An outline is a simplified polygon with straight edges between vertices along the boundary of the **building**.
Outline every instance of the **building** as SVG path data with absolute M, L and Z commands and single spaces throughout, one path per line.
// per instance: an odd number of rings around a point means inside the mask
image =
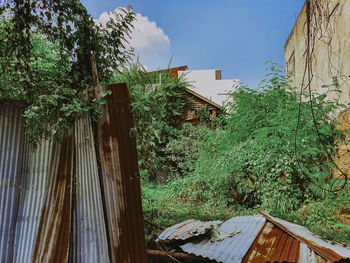
M 307 31 L 308 25 L 307 13 L 308 5 L 310 8 L 310 24 L 309 28 L 310 42 L 310 51 L 312 54 L 312 73 L 314 76 L 311 83 L 312 90 L 322 93 L 327 93 L 329 99 L 336 99 L 341 103 L 349 106 L 350 100 L 350 29 L 349 25 L 350 17 L 350 1 L 346 0 L 307 0 L 304 5 L 286 42 L 284 47 L 285 55 L 285 70 L 287 74 L 293 73 L 292 80 L 293 84 L 297 87 L 302 85 L 307 55 Z M 339 80 L 341 93 L 333 92 L 329 92 L 329 89 L 322 88 L 323 85 L 332 84 L 332 79 L 335 75 Z
M 231 98 L 228 95 L 229 93 L 234 91 L 239 85 L 240 79 L 221 79 L 221 70 L 217 69 L 213 69 L 211 70 L 187 70 L 179 71 L 179 75 L 185 74 L 184 76 L 191 85 L 191 86 L 188 88 L 197 93 L 219 105 L 224 106 L 225 102 Z
M 292 74 L 291 80 L 295 87 L 301 88 L 304 79 L 304 88 L 308 82 L 308 73 L 310 69 L 311 76 L 310 89 L 319 93 L 327 95 L 327 99 L 336 100 L 347 107 L 341 112 L 334 112 L 334 116 L 340 124 L 338 128 L 344 130 L 350 128 L 350 113 L 349 109 L 350 103 L 350 28 L 349 24 L 350 18 L 350 0 L 306 0 L 304 5 L 286 42 L 284 47 L 285 55 L 285 70 L 287 75 Z M 337 143 L 338 155 L 334 158 L 337 165 L 345 174 L 350 174 L 350 169 L 349 165 L 350 159 L 350 144 L 346 141 Z M 331 87 L 321 87 L 332 83 L 333 77 L 337 77 L 341 93 L 333 91 Z M 339 170 L 335 170 L 333 176 L 343 178 Z M 310 58 L 311 62 L 310 67 L 306 67 L 306 62 Z
M 223 113 L 223 109 L 225 102 L 230 101 L 229 93 L 234 91 L 239 85 L 239 79 L 221 79 L 221 70 L 216 69 L 210 70 L 189 70 L 187 66 L 183 66 L 159 71 L 157 73 L 165 73 L 170 71 L 172 76 L 177 78 L 182 76 L 190 85 L 187 89 L 187 93 L 189 101 L 189 105 L 184 112 L 184 118 L 189 121 L 195 121 L 198 117 L 198 112 L 206 106 L 211 117 L 215 117 Z

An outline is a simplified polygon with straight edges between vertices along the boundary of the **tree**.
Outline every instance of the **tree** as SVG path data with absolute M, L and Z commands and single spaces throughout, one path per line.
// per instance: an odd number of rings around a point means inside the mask
M 152 174 L 156 171 L 165 169 L 167 163 L 165 150 L 167 144 L 180 134 L 177 128 L 183 117 L 183 110 L 187 102 L 186 91 L 188 84 L 183 77 L 176 78 L 172 77 L 170 70 L 162 73 L 149 73 L 138 63 L 123 69 L 120 74 L 115 75 L 114 82 L 124 82 L 129 85 L 134 119 L 134 130 L 138 143 L 139 160 L 142 164 L 140 168 L 144 168 Z
M 132 23 L 135 17 L 130 7 L 114 13 L 106 25 L 96 25 L 93 19 L 79 0 L 68 0 L 64 1 L 42 0 L 35 1 L 23 0 L 5 0 L 0 9 L 0 102 L 14 101 L 21 105 L 25 108 L 26 125 L 29 138 L 32 142 L 37 142 L 40 138 L 51 135 L 58 135 L 68 127 L 73 120 L 76 113 L 93 110 L 94 116 L 98 115 L 96 104 L 92 96 L 86 96 L 85 91 L 91 83 L 91 68 L 90 59 L 91 53 L 95 54 L 99 76 L 102 81 L 108 81 L 118 68 L 129 60 L 132 54 L 132 50 L 127 50 L 125 46 L 127 37 L 133 28 Z

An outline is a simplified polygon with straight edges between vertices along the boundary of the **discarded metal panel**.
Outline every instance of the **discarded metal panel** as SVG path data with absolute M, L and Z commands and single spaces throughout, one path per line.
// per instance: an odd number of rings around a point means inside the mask
M 278 218 L 273 217 L 263 213 L 260 213 L 265 216 L 267 220 L 271 222 L 298 240 L 303 243 L 323 257 L 332 262 L 334 261 L 338 261 L 342 259 L 350 259 L 350 250 L 346 248 L 342 247 L 338 245 L 334 245 L 323 240 L 317 236 L 312 233 L 304 227 L 286 221 Z
M 24 140 L 24 129 L 22 121 L 22 112 L 18 107 L 7 105 L 1 105 L 0 108 L 0 262 L 13 262 L 15 229 L 18 208 L 19 190 L 22 156 Z
M 89 115 L 85 114 L 82 118 L 75 121 L 75 148 L 76 152 L 75 161 L 75 175 L 73 183 L 74 194 L 73 223 L 72 254 L 72 258 L 71 262 L 83 263 L 109 262 L 108 245 L 103 211 L 101 191 L 98 173 L 97 161 L 93 134 Z
M 166 229 L 159 235 L 157 240 L 167 241 L 176 240 L 185 240 L 192 237 L 200 235 L 200 233 L 193 232 L 194 229 L 201 226 L 201 225 L 210 223 L 211 224 L 218 224 L 218 225 L 222 223 L 222 221 L 215 221 L 203 222 L 199 220 L 191 219 L 190 219 L 183 222 L 170 227 Z
M 104 118 L 100 120 L 98 132 L 99 140 L 99 149 L 101 164 L 101 175 L 103 186 L 102 192 L 103 192 L 105 204 L 106 221 L 109 238 L 109 246 L 112 262 L 146 262 L 144 238 L 143 218 L 141 204 L 140 181 L 137 161 L 136 140 L 131 134 L 131 129 L 133 126 L 132 116 L 130 110 L 130 96 L 126 84 L 116 84 L 105 87 L 105 90 L 112 91 L 111 95 L 106 97 L 106 103 L 102 108 Z
M 73 147 L 74 143 L 72 134 L 68 134 L 63 141 L 60 148 L 59 156 L 55 156 L 55 160 L 58 160 L 58 167 L 57 171 L 50 171 L 49 176 L 54 178 L 53 183 L 48 188 L 45 194 L 45 198 L 41 214 L 34 246 L 33 257 L 33 262 L 55 262 L 66 263 L 68 260 L 68 256 L 70 240 L 71 224 L 72 183 L 73 167 Z
M 261 262 L 297 262 L 298 258 L 300 242 L 285 232 L 276 227 L 270 222 L 266 222 L 259 234 L 253 243 L 244 257 L 242 262 L 246 263 Z
M 180 246 L 185 252 L 208 258 L 220 262 L 241 262 L 243 258 L 259 233 L 265 222 L 265 218 L 259 214 L 255 216 L 244 216 L 234 217 L 223 223 L 219 228 L 220 231 L 226 232 L 230 232 L 237 229 L 241 229 L 241 232 L 233 236 L 217 242 L 211 242 L 209 237 L 197 242 L 193 241 Z
M 330 261 L 324 259 L 304 244 L 300 242 L 296 239 L 270 222 L 266 222 L 259 234 L 253 243 L 243 259 L 241 263 L 249 263 L 272 262 L 286 262 L 309 263 L 325 263 Z
M 16 238 L 15 242 L 16 252 L 14 258 L 14 262 L 28 262 L 33 256 L 34 246 L 41 214 L 44 208 L 45 198 L 47 198 L 49 189 L 51 190 L 58 170 L 58 163 L 60 150 L 60 146 L 49 140 L 43 140 L 36 148 L 35 150 L 27 144 L 25 148 L 25 152 L 23 160 L 22 178 L 21 182 L 20 201 L 16 226 Z

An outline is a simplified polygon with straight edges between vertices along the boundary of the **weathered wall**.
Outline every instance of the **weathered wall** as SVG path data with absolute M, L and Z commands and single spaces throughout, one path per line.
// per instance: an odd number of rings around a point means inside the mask
M 320 30 L 317 36 L 318 40 L 315 43 L 312 59 L 312 71 L 314 76 L 311 85 L 312 90 L 322 93 L 328 92 L 329 99 L 337 99 L 341 103 L 349 106 L 350 100 L 350 28 L 349 24 L 350 18 L 350 1 L 346 0 L 320 0 L 324 3 L 322 34 Z M 302 9 L 285 45 L 285 67 L 286 73 L 294 72 L 292 79 L 293 83 L 297 88 L 301 85 L 304 73 L 306 57 L 306 50 L 307 46 L 306 41 L 307 30 L 306 23 L 307 17 L 305 4 Z M 332 84 L 332 76 L 338 76 L 342 93 L 330 92 L 326 89 L 320 87 L 323 85 Z
M 341 142 L 337 142 L 338 154 L 334 159 L 335 162 L 340 169 L 343 173 L 349 175 L 350 173 L 350 134 L 347 134 L 345 139 L 346 140 Z M 350 129 L 350 109 L 343 111 L 338 115 L 337 120 L 340 124 L 337 129 L 343 130 Z M 344 179 L 341 173 L 338 169 L 334 169 L 333 173 L 334 177 L 339 178 L 337 177 Z
M 321 94 L 327 93 L 327 99 L 336 100 L 348 108 L 340 112 L 341 109 L 334 113 L 334 117 L 338 116 L 336 121 L 340 122 L 339 129 L 345 129 L 350 128 L 350 115 L 349 111 L 350 101 L 350 28 L 349 24 L 350 18 L 350 0 L 316 0 L 323 4 L 322 30 L 317 33 L 317 37 L 312 52 L 312 71 L 313 77 L 311 83 L 311 89 Z M 303 79 L 307 57 L 307 5 L 306 1 L 291 32 L 285 45 L 285 68 L 286 74 L 293 73 L 292 80 L 294 86 L 300 88 L 303 82 Z M 350 152 L 350 145 L 348 141 L 337 142 L 338 154 L 340 155 L 334 157 L 335 162 L 344 173 L 349 174 Z M 334 76 L 338 77 L 341 93 L 333 91 L 328 88 L 322 88 L 322 85 L 330 85 Z M 333 176 L 338 177 L 341 173 L 334 169 Z M 304 82 L 304 87 L 308 81 L 306 74 Z M 312 19 L 311 24 L 316 23 Z M 313 32 L 312 24 L 311 26 L 311 32 Z

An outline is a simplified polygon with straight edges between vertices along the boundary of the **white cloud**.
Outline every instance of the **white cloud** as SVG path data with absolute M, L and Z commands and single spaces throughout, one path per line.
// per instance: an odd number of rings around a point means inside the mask
M 148 17 L 144 16 L 140 13 L 136 13 L 136 18 L 134 22 L 133 21 L 134 28 L 131 34 L 131 39 L 129 39 L 130 44 L 135 50 L 135 55 L 139 57 L 140 62 L 148 68 L 154 68 L 163 66 L 164 62 L 167 64 L 170 59 L 170 39 L 164 32 L 154 21 L 150 21 Z M 99 19 L 94 22 L 104 24 L 109 20 L 112 15 L 112 13 L 105 12 L 101 14 Z M 120 12 L 118 7 L 114 12 Z

